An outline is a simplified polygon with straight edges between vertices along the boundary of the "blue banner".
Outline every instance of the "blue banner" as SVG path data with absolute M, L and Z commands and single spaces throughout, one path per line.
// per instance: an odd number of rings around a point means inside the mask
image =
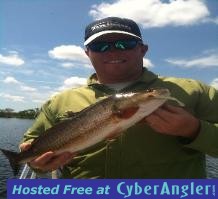
M 180 198 L 189 199 L 218 199 L 218 179 L 166 179 L 168 180 L 160 179 L 136 179 L 132 180 L 126 179 L 113 180 L 107 179 L 86 180 L 64 179 L 66 180 L 60 179 L 55 180 L 49 179 L 9 179 L 7 182 L 7 199 L 46 199 L 50 198 L 55 199 L 109 199 L 125 199 L 123 198 L 132 199 L 182 199 Z

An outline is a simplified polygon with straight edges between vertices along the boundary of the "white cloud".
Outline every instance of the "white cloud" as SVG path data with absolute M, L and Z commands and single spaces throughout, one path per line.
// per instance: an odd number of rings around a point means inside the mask
M 51 88 L 52 87 L 48 86 L 44 85 L 46 86 L 40 86 L 40 88 L 46 90 L 50 90 Z
M 35 103 L 42 105 L 41 104 L 45 103 L 45 100 L 39 99 L 35 99 L 31 101 Z
M 93 5 L 89 13 L 94 19 L 99 19 L 110 16 L 114 16 L 130 18 L 134 20 L 145 28 L 154 27 L 161 27 L 169 25 L 179 26 L 182 25 L 189 25 L 201 22 L 209 17 L 210 13 L 204 1 L 200 0 L 169 0 L 169 2 L 163 2 L 160 0 L 118 0 L 113 3 L 106 3 L 104 2 L 98 5 Z
M 20 88 L 22 91 L 30 92 L 34 92 L 38 90 L 35 88 L 24 85 L 21 85 Z
M 75 67 L 75 64 L 74 63 L 66 62 L 61 64 L 64 68 L 70 68 Z
M 31 60 L 32 63 L 37 64 L 47 64 L 50 62 L 48 60 L 37 58 L 39 59 L 35 59 Z
M 213 54 L 209 55 L 204 55 L 200 57 L 192 59 L 167 59 L 166 61 L 174 65 L 175 65 L 188 68 L 195 67 L 201 68 L 214 67 L 218 67 L 218 54 Z
M 211 83 L 210 85 L 217 89 L 218 91 L 218 78 L 215 78 Z
M 87 83 L 87 79 L 85 78 L 78 77 L 76 76 L 72 76 L 74 77 L 67 78 L 64 82 L 63 86 L 59 87 L 58 89 L 59 91 L 62 90 L 69 88 L 74 88 L 85 85 Z
M 19 57 L 17 53 L 14 54 L 6 56 L 2 56 L 4 55 L 0 54 L 0 65 L 1 63 L 3 64 L 15 66 L 19 66 L 24 64 L 25 63 L 23 59 Z
M 93 68 L 91 62 L 87 63 L 72 62 L 64 62 L 66 63 L 62 63 L 61 66 L 64 68 L 68 68 L 79 67 L 82 68 L 80 67 L 89 68 Z
M 9 76 L 7 77 L 2 81 L 7 84 L 12 84 L 10 83 L 15 84 L 19 84 L 21 83 L 14 78 L 15 77 Z
M 24 102 L 24 97 L 22 96 L 12 95 L 5 93 L 0 93 L 0 95 L 1 97 L 6 99 L 7 100 L 11 100 L 15 102 Z
M 213 23 L 218 24 L 218 17 L 214 17 L 216 18 L 205 18 L 203 21 L 203 22 L 207 23 L 210 22 L 208 23 Z
M 22 91 L 30 92 L 34 92 L 38 90 L 37 89 L 26 85 L 23 83 L 17 80 L 13 77 L 11 76 L 6 77 L 3 81 L 5 84 L 14 84 L 18 85 L 18 88 Z
M 42 104 L 43 103 L 50 98 L 51 95 L 54 91 L 53 92 L 51 88 L 48 92 L 48 90 L 46 91 L 40 90 L 40 92 L 30 92 L 28 96 L 28 97 L 32 102 L 37 103 L 41 106 Z
M 218 17 L 217 17 L 213 19 L 212 18 L 212 22 L 215 22 L 213 23 L 218 24 Z
M 18 52 L 14 50 L 10 50 L 9 52 L 8 50 L 8 53 L 13 54 L 18 54 L 16 55 L 20 54 Z
M 52 51 L 51 49 L 48 53 L 51 58 L 62 60 L 67 60 L 80 62 L 85 63 L 89 63 L 89 60 L 84 51 L 80 46 L 70 45 L 63 45 L 55 47 Z
M 65 61 L 69 61 L 67 62 L 61 63 L 62 67 L 66 68 L 79 67 L 92 68 L 91 62 L 90 61 L 88 57 L 85 53 L 84 49 L 79 46 L 71 45 L 60 45 L 62 46 L 58 46 L 49 51 L 48 53 L 51 58 Z
M 143 58 L 143 66 L 148 67 L 146 68 L 150 68 L 154 67 L 154 66 L 150 60 L 146 58 Z

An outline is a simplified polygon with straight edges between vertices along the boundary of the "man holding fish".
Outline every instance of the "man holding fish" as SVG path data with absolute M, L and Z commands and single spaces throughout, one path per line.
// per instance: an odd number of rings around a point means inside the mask
M 215 89 L 195 80 L 169 77 L 161 77 L 149 71 L 143 67 L 143 58 L 149 48 L 143 42 L 138 25 L 133 20 L 114 17 L 111 17 L 95 21 L 87 26 L 85 32 L 85 51 L 96 71 L 88 80 L 87 85 L 79 88 L 66 90 L 47 101 L 42 107 L 40 114 L 33 125 L 25 134 L 19 149 L 24 151 L 15 156 L 6 150 L 2 150 L 9 159 L 14 171 L 19 164 L 27 162 L 35 170 L 45 172 L 61 168 L 63 178 L 206 178 L 205 163 L 205 153 L 218 158 L 218 91 Z

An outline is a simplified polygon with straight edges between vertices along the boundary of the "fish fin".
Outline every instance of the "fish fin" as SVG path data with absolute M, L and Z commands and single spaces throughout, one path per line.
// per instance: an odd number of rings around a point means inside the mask
M 138 111 L 139 107 L 131 107 L 126 109 L 120 110 L 121 109 L 116 109 L 116 107 L 114 107 L 113 112 L 113 114 L 122 119 L 127 119 L 131 117 Z
M 14 177 L 15 176 L 18 174 L 20 167 L 20 166 L 17 160 L 18 153 L 16 152 L 11 151 L 3 149 L 0 149 L 4 155 L 8 158 L 10 165 L 13 170 Z

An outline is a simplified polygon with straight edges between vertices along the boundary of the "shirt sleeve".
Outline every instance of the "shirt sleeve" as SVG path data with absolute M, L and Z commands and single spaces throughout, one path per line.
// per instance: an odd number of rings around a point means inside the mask
M 31 127 L 26 131 L 23 137 L 23 138 L 20 143 L 27 142 L 31 142 L 36 138 L 42 133 L 49 128 L 53 126 L 55 122 L 54 117 L 49 109 L 50 100 L 49 102 L 48 100 L 42 107 L 38 116 Z
M 201 88 L 201 92 L 199 94 L 199 99 L 198 103 L 196 107 L 196 114 L 197 116 L 200 120 L 200 128 L 198 136 L 191 142 L 185 146 L 202 152 L 215 157 L 218 157 L 218 92 L 215 88 L 200 84 Z

